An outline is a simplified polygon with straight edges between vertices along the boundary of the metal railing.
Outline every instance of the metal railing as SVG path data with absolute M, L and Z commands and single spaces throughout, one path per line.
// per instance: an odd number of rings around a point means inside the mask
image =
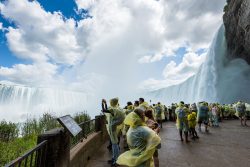
M 4 166 L 7 167 L 16 167 L 14 166 L 23 167 L 44 167 L 43 161 L 44 163 L 46 160 L 45 155 L 47 148 L 47 140 L 46 140 L 40 143 L 34 148 L 26 153 L 22 156 L 13 161 L 6 165 Z
M 96 126 L 95 128 L 96 123 L 96 119 L 92 119 L 94 120 L 90 120 L 85 122 L 80 123 L 79 125 L 82 129 L 82 131 L 75 137 L 71 138 L 71 148 L 73 147 L 80 142 L 82 142 L 84 138 L 87 138 L 87 136 L 96 131 Z

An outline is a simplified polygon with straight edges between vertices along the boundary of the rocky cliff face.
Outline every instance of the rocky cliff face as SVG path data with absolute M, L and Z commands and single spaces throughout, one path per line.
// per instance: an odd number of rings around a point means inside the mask
M 245 59 L 250 65 L 250 0 L 227 0 L 227 4 L 224 9 L 225 13 L 223 17 L 225 28 L 225 33 L 227 41 L 228 50 L 228 54 L 230 58 L 241 58 Z

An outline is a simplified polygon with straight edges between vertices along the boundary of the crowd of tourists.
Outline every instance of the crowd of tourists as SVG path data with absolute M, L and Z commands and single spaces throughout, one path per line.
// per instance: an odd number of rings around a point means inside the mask
M 184 134 L 184 138 L 186 143 L 190 142 L 189 135 L 193 141 L 199 138 L 196 128 L 198 122 L 198 132 L 202 131 L 201 127 L 203 123 L 205 128 L 205 133 L 209 133 L 208 127 L 219 127 L 219 122 L 225 119 L 239 119 L 242 126 L 247 126 L 247 117 L 250 116 L 250 105 L 241 101 L 230 105 L 223 104 L 202 102 L 190 104 L 186 104 L 182 101 L 178 103 L 173 103 L 169 106 L 164 105 L 159 102 L 155 104 L 148 103 L 142 98 L 133 102 L 127 102 L 127 105 L 123 108 L 120 107 L 118 98 L 114 98 L 110 100 L 110 105 L 108 106 L 105 99 L 102 100 L 102 111 L 106 117 L 106 125 L 110 140 L 110 144 L 108 147 L 112 153 L 112 159 L 108 160 L 108 163 L 112 166 L 116 166 L 123 165 L 131 167 L 159 167 L 158 151 L 161 147 L 160 131 L 163 127 L 162 125 L 163 121 L 175 121 L 180 136 L 180 140 L 183 141 L 183 132 Z M 120 155 L 120 138 L 123 138 L 123 146 L 126 151 Z

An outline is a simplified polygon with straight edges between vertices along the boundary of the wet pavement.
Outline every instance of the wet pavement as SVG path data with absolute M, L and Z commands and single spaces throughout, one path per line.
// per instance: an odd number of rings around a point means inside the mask
M 200 139 L 191 142 L 187 144 L 180 141 L 178 132 L 173 122 L 165 123 L 163 128 L 160 134 L 162 141 L 162 146 L 159 151 L 160 167 L 226 167 L 250 167 L 250 127 L 244 127 L 240 126 L 240 122 L 237 120 L 226 120 L 221 123 L 219 128 L 215 128 L 209 127 L 210 133 L 206 134 L 202 127 L 203 132 L 198 132 Z M 88 167 L 108 167 L 111 165 L 107 164 L 107 159 L 111 159 L 111 155 L 106 147 L 108 143 L 103 145 L 100 149 L 96 151 L 96 155 L 91 159 L 89 160 Z

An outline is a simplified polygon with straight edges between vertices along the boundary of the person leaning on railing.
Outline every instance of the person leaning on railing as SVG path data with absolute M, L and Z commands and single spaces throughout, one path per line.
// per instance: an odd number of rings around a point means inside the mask
M 108 161 L 113 166 L 117 166 L 116 163 L 116 161 L 119 155 L 120 149 L 119 150 L 118 138 L 118 134 L 121 130 L 123 126 L 122 126 L 125 115 L 121 108 L 119 106 L 119 100 L 118 98 L 114 98 L 110 100 L 110 107 L 108 108 L 105 100 L 103 100 L 103 112 L 105 113 L 107 122 L 106 126 L 112 145 L 112 159 Z

